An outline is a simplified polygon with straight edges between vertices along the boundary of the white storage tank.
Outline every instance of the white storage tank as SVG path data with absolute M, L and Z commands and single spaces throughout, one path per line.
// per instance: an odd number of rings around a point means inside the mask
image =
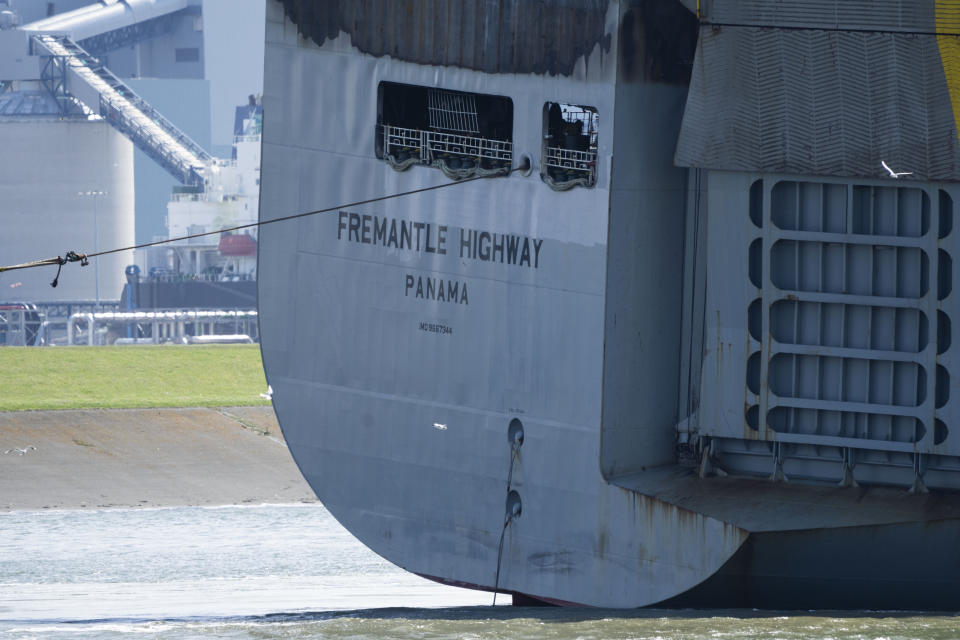
M 134 243 L 134 185 L 132 144 L 104 121 L 41 115 L 49 104 L 47 96 L 39 91 L 0 94 L 0 263 L 7 265 L 63 255 L 69 250 L 85 254 L 128 246 Z M 74 263 L 64 267 L 57 289 L 49 286 L 56 274 L 55 265 L 0 273 L 0 301 L 118 301 L 124 282 L 124 267 L 132 262 L 132 252 L 121 252 L 92 260 L 86 268 Z

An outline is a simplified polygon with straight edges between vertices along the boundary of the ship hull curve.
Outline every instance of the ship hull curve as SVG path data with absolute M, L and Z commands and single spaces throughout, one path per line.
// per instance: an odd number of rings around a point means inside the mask
M 600 470 L 601 392 L 612 127 L 601 128 L 596 186 L 561 192 L 549 189 L 537 171 L 456 184 L 435 168 L 415 167 L 400 173 L 375 155 L 378 89 L 382 81 L 509 97 L 513 108 L 513 157 L 539 159 L 545 95 L 595 107 L 603 118 L 614 114 L 613 63 L 596 50 L 583 77 L 514 75 L 494 76 L 455 68 L 427 66 L 358 54 L 341 38 L 318 47 L 301 39 L 277 2 L 269 4 L 261 195 L 261 221 L 335 206 L 333 212 L 261 228 L 258 287 L 263 359 L 279 422 L 300 470 L 331 513 L 368 547 L 408 571 L 483 588 L 527 594 L 546 600 L 606 607 L 642 607 L 679 594 L 707 579 L 734 554 L 748 535 L 739 527 L 607 483 Z M 362 229 L 385 222 L 390 225 L 421 224 L 420 248 L 371 242 Z M 472 248 L 481 236 L 518 244 L 517 258 L 485 259 Z M 673 109 L 682 100 L 682 88 L 650 87 L 649 98 Z M 453 185 L 429 192 L 350 208 L 345 204 L 440 185 Z M 508 485 L 522 503 L 521 514 L 504 527 L 509 508 Z M 521 423 L 525 441 L 514 454 L 508 438 L 514 421 Z

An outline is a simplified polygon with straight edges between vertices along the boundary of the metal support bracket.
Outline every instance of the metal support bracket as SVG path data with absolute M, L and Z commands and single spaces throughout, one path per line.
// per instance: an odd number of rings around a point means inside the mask
M 910 494 L 917 495 L 930 493 L 923 480 L 923 476 L 925 471 L 925 465 L 922 453 L 916 452 L 915 451 L 913 464 L 915 477 L 912 485 L 908 492 Z
M 44 56 L 40 80 L 43 87 L 56 102 L 61 116 L 67 116 L 77 112 L 74 106 L 75 102 L 67 89 L 66 82 L 66 58 L 62 56 Z
M 853 449 L 848 447 L 843 449 L 842 472 L 842 477 L 839 483 L 839 487 L 859 487 L 854 476 L 855 454 Z
M 773 443 L 773 448 L 774 470 L 770 478 L 774 482 L 789 482 L 789 478 L 785 474 L 783 470 L 783 443 L 778 441 Z
M 697 442 L 700 449 L 700 461 L 698 471 L 699 478 L 703 479 L 709 476 L 725 477 L 729 474 L 718 464 L 714 456 L 714 452 L 715 446 L 714 441 L 708 438 L 700 438 Z

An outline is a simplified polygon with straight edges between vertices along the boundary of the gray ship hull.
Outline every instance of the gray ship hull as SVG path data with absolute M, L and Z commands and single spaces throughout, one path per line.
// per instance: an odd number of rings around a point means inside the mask
M 886 439 L 867 421 L 862 434 L 791 432 L 773 420 L 758 430 L 749 407 L 773 413 L 781 406 L 811 411 L 881 414 L 862 402 L 820 394 L 790 404 L 778 384 L 783 357 L 772 348 L 757 365 L 751 299 L 768 290 L 753 284 L 752 258 L 771 279 L 788 268 L 780 255 L 760 260 L 745 228 L 752 221 L 754 184 L 812 180 L 753 167 L 734 173 L 676 165 L 674 153 L 688 123 L 683 116 L 699 27 L 681 3 L 586 2 L 581 6 L 547 3 L 555 12 L 537 16 L 485 6 L 476 16 L 412 1 L 410 19 L 386 42 L 378 21 L 400 25 L 398 15 L 368 16 L 348 3 L 318 2 L 315 10 L 268 1 L 260 217 L 265 222 L 300 212 L 334 210 L 261 228 L 258 288 L 262 352 L 279 422 L 300 470 L 329 511 L 369 548 L 409 571 L 451 584 L 523 595 L 551 603 L 612 607 L 709 606 L 960 609 L 960 558 L 954 547 L 960 515 L 952 452 L 934 438 L 933 399 L 914 394 L 924 432 L 900 428 L 913 409 L 897 409 Z M 596 135 L 556 142 L 551 104 L 587 112 Z M 920 359 L 826 344 L 805 347 L 804 355 L 912 362 Z M 435 122 L 442 103 L 474 103 L 475 126 Z M 903 385 L 934 385 L 935 376 L 897 369 L 886 382 L 899 407 Z M 906 255 L 893 279 L 929 281 L 929 265 Z M 568 49 L 516 53 L 525 34 L 529 43 L 562 39 Z M 846 301 L 825 291 L 814 302 L 897 306 L 891 299 Z M 761 295 L 763 326 L 773 333 L 782 314 Z M 920 335 L 922 321 L 896 315 L 893 330 Z M 765 239 L 836 243 L 839 237 L 779 237 L 764 229 Z M 880 190 L 878 177 L 833 179 Z M 423 95 L 423 123 L 409 112 Z M 461 24 L 458 39 L 435 26 Z M 772 219 L 769 185 L 761 210 Z M 796 369 L 794 386 L 802 389 L 806 370 Z M 370 198 L 407 192 L 411 195 L 366 203 Z M 553 170 L 551 156 L 574 160 Z M 887 374 L 868 364 L 867 380 Z M 807 412 L 787 424 L 803 426 Z
M 960 585 L 954 569 L 960 561 L 956 548 L 960 528 L 956 519 L 898 524 L 753 533 L 733 557 L 705 582 L 657 605 L 668 608 L 741 608 L 819 610 L 882 610 L 957 611 L 957 595 Z

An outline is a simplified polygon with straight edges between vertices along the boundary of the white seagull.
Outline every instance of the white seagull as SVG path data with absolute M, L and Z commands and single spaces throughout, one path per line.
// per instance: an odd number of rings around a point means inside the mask
M 34 445 L 30 445 L 24 448 L 16 448 L 5 450 L 4 454 L 16 453 L 19 455 L 23 455 L 29 451 L 34 451 L 37 449 Z
M 881 163 L 884 169 L 889 173 L 890 177 L 894 178 L 898 178 L 902 176 L 908 175 L 912 175 L 914 172 L 895 172 L 884 162 L 886 161 L 881 160 Z
M 447 430 L 447 425 L 442 423 L 435 423 L 437 422 L 433 423 L 433 427 L 438 430 Z
M 259 394 L 260 396 L 261 397 L 268 400 L 272 400 L 272 396 L 273 392 L 272 390 L 272 386 L 268 385 L 267 391 L 268 392 Z

